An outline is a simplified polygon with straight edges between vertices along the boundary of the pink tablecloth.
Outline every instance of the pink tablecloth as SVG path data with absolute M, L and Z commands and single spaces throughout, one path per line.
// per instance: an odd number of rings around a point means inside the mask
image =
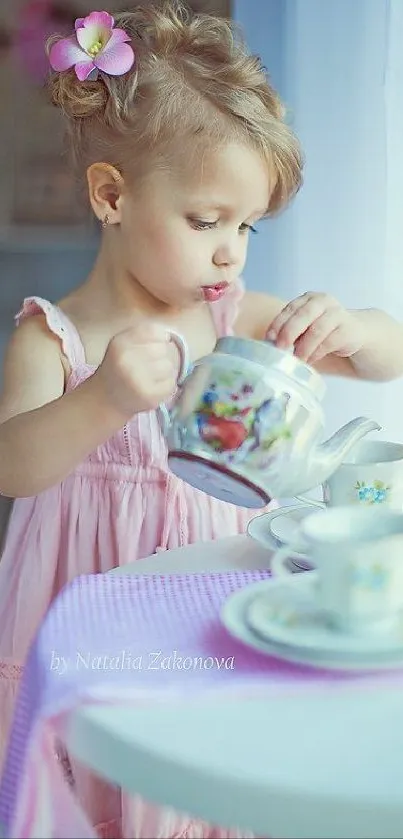
M 174 701 L 177 696 L 205 693 L 206 697 L 217 691 L 229 691 L 254 695 L 258 692 L 345 689 L 374 686 L 396 676 L 355 675 L 321 671 L 288 664 L 249 649 L 229 636 L 220 621 L 219 613 L 224 600 L 238 588 L 268 577 L 265 571 L 159 576 L 132 576 L 96 575 L 78 578 L 61 593 L 52 606 L 30 651 L 20 690 L 4 773 L 0 787 L 0 835 L 17 839 L 39 837 L 95 837 L 92 829 L 64 783 L 60 768 L 54 757 L 54 737 L 62 737 L 68 716 L 82 704 L 95 701 L 111 702 Z

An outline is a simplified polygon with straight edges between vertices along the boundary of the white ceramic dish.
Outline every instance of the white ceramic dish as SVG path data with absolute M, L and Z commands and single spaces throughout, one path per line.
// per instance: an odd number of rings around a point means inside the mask
M 403 655 L 403 613 L 399 614 L 396 620 L 387 631 L 357 634 L 336 631 L 329 625 L 324 614 L 316 605 L 314 591 L 316 573 L 299 577 L 299 585 L 290 586 L 289 581 L 283 578 L 284 585 L 277 585 L 255 597 L 246 610 L 245 619 L 251 629 L 267 641 L 322 654 L 337 654 L 343 656 L 359 655 L 365 657 L 380 653 L 384 654 L 399 653 Z
M 263 594 L 268 598 L 276 596 L 275 591 L 284 587 L 284 580 L 275 580 L 271 579 L 250 585 L 237 591 L 227 598 L 221 610 L 221 620 L 228 632 L 235 638 L 250 647 L 268 656 L 294 663 L 320 669 L 351 671 L 383 671 L 403 668 L 403 639 L 400 647 L 396 643 L 396 638 L 388 649 L 369 649 L 359 652 L 353 650 L 321 649 L 308 644 L 304 646 L 300 643 L 281 643 L 277 640 L 264 638 L 253 629 L 249 622 L 252 604 L 256 598 L 261 598 Z M 314 574 L 291 575 L 287 583 L 291 599 L 296 590 L 302 591 L 301 586 L 305 586 L 307 593 L 312 585 Z
M 295 538 L 299 524 L 306 516 L 316 511 L 316 508 L 309 505 L 300 505 L 296 506 L 278 508 L 267 513 L 254 517 L 249 523 L 247 530 L 248 535 L 262 546 L 273 552 L 286 544 L 282 541 L 282 536 L 286 538 L 287 531 L 290 538 Z M 289 559 L 293 566 L 299 570 L 311 570 L 313 566 L 305 553 L 293 550 L 290 550 Z M 291 528 L 287 528 L 287 524 L 291 523 Z

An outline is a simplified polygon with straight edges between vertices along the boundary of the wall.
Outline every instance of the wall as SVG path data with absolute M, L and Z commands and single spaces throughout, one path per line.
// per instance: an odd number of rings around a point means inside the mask
M 244 25 L 250 48 L 260 52 L 290 111 L 291 121 L 301 138 L 306 156 L 305 185 L 290 209 L 263 234 L 254 238 L 246 278 L 250 287 L 270 290 L 287 300 L 307 290 L 324 290 L 337 297 L 348 307 L 382 307 L 403 321 L 403 299 L 402 282 L 403 254 L 402 223 L 403 165 L 400 149 L 403 132 L 403 57 L 397 45 L 403 31 L 403 5 L 400 0 L 304 0 L 254 0 L 235 0 L 235 16 Z M 325 405 L 328 428 L 332 430 L 356 415 L 366 414 L 378 420 L 383 427 L 382 437 L 403 438 L 400 416 L 403 411 L 403 383 L 375 384 L 327 378 L 328 392 Z
M 286 0 L 233 0 L 233 17 L 241 26 L 249 46 L 254 53 L 260 55 L 269 73 L 272 82 L 282 97 L 286 97 L 285 85 L 286 75 L 285 58 L 283 50 L 286 19 Z M 287 285 L 284 287 L 284 278 L 291 275 L 289 268 L 289 248 L 287 244 L 287 231 L 289 224 L 289 213 L 287 212 L 278 218 L 265 221 L 259 225 L 259 235 L 251 236 L 248 259 L 244 274 L 244 278 L 249 288 L 267 290 L 280 297 L 288 296 Z

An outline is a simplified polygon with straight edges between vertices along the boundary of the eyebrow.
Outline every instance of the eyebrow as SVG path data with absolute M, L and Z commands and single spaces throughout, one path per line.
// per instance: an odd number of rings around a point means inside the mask
M 196 200 L 195 204 L 195 208 L 207 210 L 213 210 L 222 213 L 229 213 L 233 212 L 233 207 L 229 205 L 221 204 L 215 201 L 207 203 L 202 201 L 198 202 Z M 256 215 L 257 216 L 264 216 L 268 210 L 267 206 L 263 209 L 259 208 L 249 213 L 247 217 Z

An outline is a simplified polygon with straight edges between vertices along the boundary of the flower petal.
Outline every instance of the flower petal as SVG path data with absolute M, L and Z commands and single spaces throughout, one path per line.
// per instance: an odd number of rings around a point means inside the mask
M 114 75 L 118 76 L 123 74 L 130 70 L 134 63 L 135 57 L 132 47 L 125 43 L 120 42 L 110 48 L 112 37 L 105 48 L 94 60 L 95 66 L 102 71 L 110 75 Z
M 84 25 L 85 18 L 77 18 L 75 22 L 75 28 L 76 30 L 79 28 L 83 27 Z
M 108 12 L 104 11 L 99 12 L 95 11 L 89 14 L 84 20 L 83 26 L 85 27 L 94 25 L 101 28 L 109 30 L 113 28 L 115 22 L 113 17 Z
M 78 62 L 82 61 L 85 56 L 85 54 L 77 43 L 75 36 L 74 36 L 57 41 L 51 48 L 49 55 L 49 61 L 52 69 L 59 72 L 64 71 L 70 68 Z
M 75 64 L 75 71 L 77 78 L 81 81 L 85 81 L 96 68 L 92 60 L 88 60 L 84 61 L 81 61 Z
M 105 45 L 105 49 L 109 50 L 111 46 L 115 46 L 118 43 L 127 42 L 131 41 L 131 36 L 126 33 L 123 29 L 116 28 L 112 32 L 109 40 L 107 45 Z

